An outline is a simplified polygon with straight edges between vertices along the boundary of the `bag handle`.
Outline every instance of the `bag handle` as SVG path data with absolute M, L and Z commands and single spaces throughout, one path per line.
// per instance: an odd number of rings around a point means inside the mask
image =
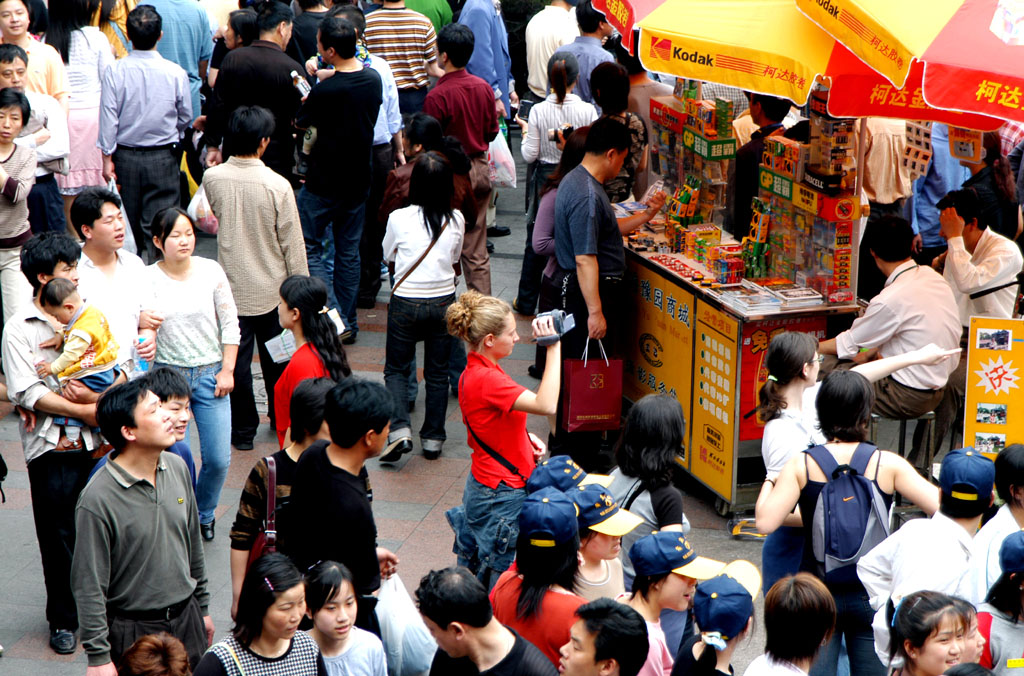
M 445 221 L 437 237 L 433 238 L 428 246 L 415 262 L 397 282 L 392 288 L 390 296 L 393 296 L 398 288 L 416 269 L 429 253 L 440 238 L 447 226 L 450 220 L 451 219 Z
M 277 475 L 276 460 L 272 456 L 266 457 L 268 469 L 267 516 L 265 526 L 265 541 L 266 543 L 264 551 L 276 551 L 276 495 Z
M 245 672 L 239 659 L 233 647 L 227 646 L 229 653 L 239 672 L 240 676 L 245 676 Z
M 473 430 L 467 419 L 464 415 L 463 419 L 467 429 L 482 450 L 489 455 L 506 469 L 526 482 L 528 480 L 513 463 L 492 448 L 480 439 Z
M 606 363 L 606 366 L 610 366 L 610 362 L 604 349 L 602 341 L 599 339 L 592 339 L 588 337 L 588 339 L 584 349 L 582 359 L 584 363 L 584 368 L 587 364 L 589 344 L 592 340 L 597 340 L 602 356 Z

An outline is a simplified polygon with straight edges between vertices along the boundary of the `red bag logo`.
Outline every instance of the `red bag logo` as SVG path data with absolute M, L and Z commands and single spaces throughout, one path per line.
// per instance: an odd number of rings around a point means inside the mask
M 605 385 L 605 380 L 604 373 L 592 373 L 591 376 L 590 389 L 604 389 Z

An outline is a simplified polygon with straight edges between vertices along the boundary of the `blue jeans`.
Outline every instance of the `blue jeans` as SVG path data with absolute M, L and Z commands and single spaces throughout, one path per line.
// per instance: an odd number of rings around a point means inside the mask
M 467 364 L 467 357 L 465 347 L 463 343 L 460 339 L 452 339 L 452 347 L 451 356 L 448 367 L 448 382 L 453 394 L 457 395 L 460 379 L 463 372 Z M 415 356 L 410 367 L 408 387 L 408 401 L 414 401 L 418 392 L 418 382 L 416 376 L 416 363 Z
M 420 433 L 421 439 L 446 440 L 445 423 L 448 398 L 448 371 L 454 338 L 447 331 L 445 312 L 455 299 L 454 293 L 442 297 L 428 298 L 408 298 L 392 295 L 389 306 L 387 328 L 386 357 L 384 372 L 385 384 L 396 402 L 407 401 L 408 374 L 414 361 L 417 342 L 424 341 L 424 377 L 426 384 L 426 406 L 424 420 Z M 410 420 L 407 406 L 396 405 L 390 428 L 395 431 L 409 428 Z
M 804 547 L 804 534 L 802 528 L 782 526 L 764 539 L 762 551 L 762 563 L 763 593 L 767 594 L 768 590 L 780 579 L 800 571 Z
M 231 425 L 230 395 L 215 398 L 216 376 L 221 367 L 219 363 L 190 368 L 157 363 L 155 367 L 168 366 L 184 376 L 191 387 L 190 407 L 199 433 L 201 456 L 201 466 L 197 481 L 196 496 L 200 519 L 200 523 L 207 524 L 212 522 L 229 466 L 231 451 L 230 441 Z
M 480 483 L 470 474 L 466 482 L 463 499 L 463 505 L 449 510 L 446 515 L 456 534 L 454 550 L 459 565 L 467 566 L 490 589 L 501 573 L 508 569 L 514 558 L 519 529 L 519 514 L 527 494 L 525 488 L 512 488 L 503 483 L 492 489 Z
M 340 197 L 324 197 L 313 193 L 303 186 L 298 195 L 297 202 L 304 238 L 310 275 L 321 279 L 333 290 L 339 312 L 346 326 L 346 331 L 358 332 L 356 308 L 360 274 L 360 257 L 359 246 L 363 228 L 365 209 L 365 201 L 355 205 L 348 204 Z M 323 240 L 329 228 L 333 235 L 334 250 L 333 265 L 333 275 L 329 276 L 323 262 Z
M 822 648 L 810 671 L 810 676 L 830 676 L 838 673 L 838 666 L 842 639 L 845 638 L 849 659 L 850 673 L 860 676 L 884 676 L 887 671 L 876 655 L 874 649 L 874 640 L 871 624 L 874 614 L 869 602 L 867 592 L 861 588 L 845 590 L 831 590 L 836 603 L 837 613 L 837 620 L 835 633 L 828 643 Z

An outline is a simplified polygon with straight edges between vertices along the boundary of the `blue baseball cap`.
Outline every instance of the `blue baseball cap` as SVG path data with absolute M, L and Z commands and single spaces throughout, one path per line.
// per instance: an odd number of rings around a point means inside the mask
M 727 565 L 720 574 L 699 584 L 696 590 L 693 603 L 694 619 L 702 634 L 705 642 L 719 650 L 724 650 L 727 642 L 740 634 L 746 626 L 754 611 L 753 599 L 760 592 L 761 578 L 759 571 L 751 562 L 738 560 Z
M 636 573 L 651 576 L 675 573 L 699 580 L 707 580 L 719 574 L 725 567 L 724 563 L 699 556 L 680 532 L 660 531 L 638 539 L 630 549 L 629 556 Z
M 1024 572 L 1024 531 L 1016 531 L 1007 536 L 1004 540 L 999 551 L 999 558 L 1000 564 L 1003 574 L 1017 573 Z
M 547 487 L 553 487 L 567 493 L 578 486 L 582 485 L 597 484 L 606 487 L 611 483 L 612 477 L 608 475 L 596 474 L 588 474 L 575 462 L 567 455 L 552 456 L 534 468 L 527 482 L 527 490 L 529 494 Z
M 580 485 L 567 493 L 575 503 L 579 511 L 578 523 L 581 528 L 588 528 L 593 531 L 607 535 L 620 537 L 630 532 L 642 523 L 643 519 L 639 516 L 619 507 L 614 498 L 608 490 L 598 485 Z
M 538 547 L 552 547 L 570 541 L 578 532 L 576 504 L 562 492 L 549 486 L 530 495 L 524 501 L 519 520 L 520 533 L 528 536 L 530 545 Z
M 942 460 L 939 478 L 942 492 L 951 498 L 964 502 L 983 502 L 987 505 L 991 498 L 995 476 L 995 463 L 971 447 L 950 451 Z

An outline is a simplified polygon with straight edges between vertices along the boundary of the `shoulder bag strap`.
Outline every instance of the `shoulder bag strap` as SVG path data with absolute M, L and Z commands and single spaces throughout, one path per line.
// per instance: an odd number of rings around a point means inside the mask
M 1020 285 L 1022 283 L 1021 274 L 1018 274 L 1017 278 L 1010 282 L 1006 283 L 990 288 L 975 292 L 969 295 L 969 300 L 976 300 L 1007 288 Z
M 510 472 L 519 477 L 525 482 L 527 480 L 515 465 L 480 439 L 473 430 L 467 419 L 464 415 L 464 422 L 467 429 L 482 450 L 493 458 L 506 469 Z
M 635 501 L 643 492 L 643 486 L 642 481 L 638 479 L 631 488 L 631 491 L 628 495 L 627 499 L 622 506 L 622 508 L 628 511 Z
M 440 232 L 436 238 L 433 238 L 428 246 L 416 261 L 396 283 L 392 288 L 391 292 L 391 296 L 393 296 L 398 288 L 412 273 L 416 269 L 429 253 L 440 238 L 449 223 L 450 219 L 445 221 Z
M 277 477 L 276 460 L 272 456 L 267 457 L 268 475 L 267 512 L 265 527 L 266 544 L 265 551 L 276 551 L 276 491 Z

